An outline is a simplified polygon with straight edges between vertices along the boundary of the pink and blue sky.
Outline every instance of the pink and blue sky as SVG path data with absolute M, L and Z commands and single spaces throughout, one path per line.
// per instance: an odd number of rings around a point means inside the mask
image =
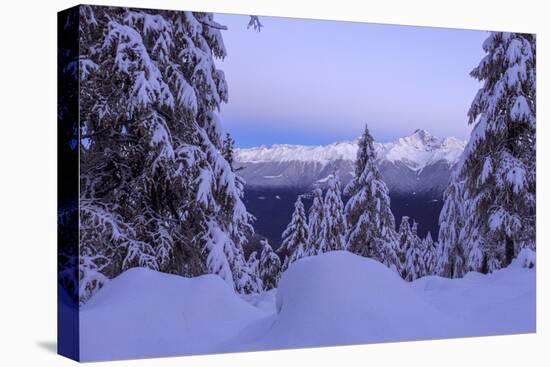
M 224 70 L 229 86 L 229 104 L 222 106 L 221 115 L 224 129 L 234 136 L 238 146 L 247 147 L 265 144 L 285 143 L 294 144 L 325 144 L 337 141 L 354 139 L 361 133 L 363 124 L 367 121 L 376 141 L 390 141 L 421 128 L 441 137 L 453 136 L 467 140 L 470 129 L 467 124 L 466 113 L 480 85 L 469 73 L 479 62 L 484 55 L 481 45 L 488 32 L 467 30 L 267 17 L 260 17 L 264 27 L 260 33 L 246 29 L 248 16 L 217 14 L 216 21 L 229 27 L 222 33 L 228 53 L 227 59 L 218 62 L 218 67 Z

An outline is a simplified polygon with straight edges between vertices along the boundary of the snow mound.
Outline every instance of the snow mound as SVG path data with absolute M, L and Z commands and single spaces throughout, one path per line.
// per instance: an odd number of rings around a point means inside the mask
M 471 272 L 459 279 L 451 279 L 432 276 L 421 278 L 411 283 L 411 287 L 430 304 L 462 326 L 458 333 L 449 332 L 448 337 L 501 335 L 536 332 L 536 273 L 534 268 L 525 267 L 517 258 L 510 266 L 490 274 Z
M 305 258 L 292 264 L 282 278 L 277 292 L 276 303 L 278 313 L 275 323 L 261 341 L 262 346 L 272 348 L 335 345 L 445 337 L 451 329 L 455 330 L 456 326 L 440 312 L 427 303 L 404 281 L 395 273 L 383 265 L 371 259 L 360 257 L 344 251 L 335 251 L 318 256 Z
M 536 287 L 533 251 L 524 250 L 511 266 L 491 274 L 469 273 L 462 279 L 449 279 L 432 276 L 422 278 L 410 283 L 404 281 L 394 272 L 378 262 L 343 251 L 330 252 L 317 256 L 303 258 L 293 263 L 283 275 L 278 289 L 256 295 L 238 296 L 219 276 L 209 275 L 194 278 L 185 278 L 139 268 L 129 270 L 112 280 L 81 308 L 80 320 L 81 356 L 83 361 L 244 351 L 382 342 L 534 332 L 536 324 Z
M 513 266 L 518 266 L 524 268 L 534 268 L 536 265 L 536 253 L 532 250 L 528 248 L 523 248 L 519 253 L 512 263 Z
M 292 264 L 281 280 L 276 296 L 276 314 L 251 324 L 223 348 L 228 351 L 306 347 L 445 338 L 535 332 L 535 271 L 517 266 L 512 266 L 489 275 L 470 273 L 462 279 L 450 279 L 433 276 L 422 278 L 411 283 L 405 282 L 395 273 L 376 261 L 346 252 L 330 252 L 319 256 L 303 258 Z
M 143 268 L 132 268 L 111 281 L 81 308 L 80 318 L 81 356 L 82 361 L 137 358 L 174 355 L 210 353 L 218 351 L 218 345 L 237 333 L 244 326 L 266 314 L 237 296 L 224 280 L 214 275 L 207 275 L 194 278 L 187 278 L 157 272 Z

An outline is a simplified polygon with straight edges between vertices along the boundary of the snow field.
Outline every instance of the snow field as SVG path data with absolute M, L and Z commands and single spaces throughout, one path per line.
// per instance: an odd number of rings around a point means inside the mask
M 488 275 L 470 273 L 461 279 L 449 279 L 431 276 L 409 283 L 378 262 L 343 251 L 334 251 L 317 256 L 304 258 L 293 263 L 283 275 L 278 289 L 258 295 L 238 296 L 219 276 L 211 275 L 189 278 L 165 274 L 141 268 L 130 269 L 109 283 L 81 308 L 81 357 L 85 361 L 161 356 L 352 344 L 531 332 L 535 332 L 535 268 L 525 268 L 525 255 L 507 268 Z

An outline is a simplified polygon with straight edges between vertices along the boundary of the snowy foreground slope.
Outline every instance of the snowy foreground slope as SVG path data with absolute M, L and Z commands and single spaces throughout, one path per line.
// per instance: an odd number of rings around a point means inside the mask
M 464 278 L 451 280 L 437 277 L 426 277 L 409 284 L 378 262 L 346 252 L 331 252 L 319 256 L 302 259 L 293 264 L 284 275 L 277 290 L 244 299 L 233 293 L 220 278 L 210 275 L 189 279 L 138 268 L 126 271 L 97 293 L 81 310 L 81 360 L 98 360 L 300 347 L 335 345 L 531 332 L 535 332 L 535 270 L 523 268 L 516 262 L 509 267 L 490 275 L 471 273 Z

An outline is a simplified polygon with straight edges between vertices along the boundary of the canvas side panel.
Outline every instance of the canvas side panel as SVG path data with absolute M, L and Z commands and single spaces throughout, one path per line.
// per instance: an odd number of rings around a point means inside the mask
M 78 297 L 79 283 L 78 269 L 79 259 L 79 220 L 78 216 L 79 168 L 78 160 L 79 144 L 78 112 L 79 100 L 79 92 L 78 33 L 79 7 L 74 7 L 58 13 L 58 162 L 58 316 L 57 344 L 59 354 L 75 360 L 79 360 L 79 301 Z

